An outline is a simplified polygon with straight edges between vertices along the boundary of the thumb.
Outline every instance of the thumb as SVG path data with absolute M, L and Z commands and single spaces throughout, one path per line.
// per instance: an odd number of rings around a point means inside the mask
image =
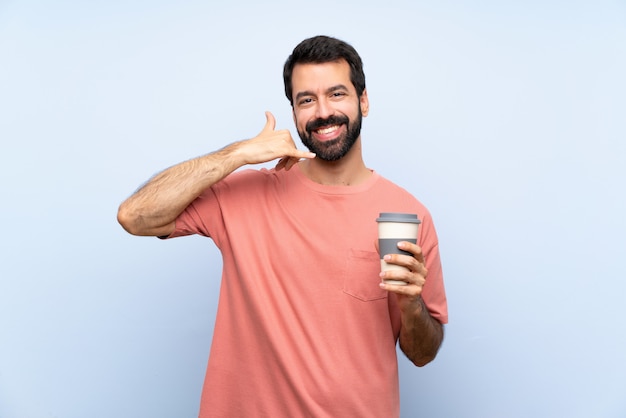
M 276 123 L 275 118 L 271 112 L 267 111 L 265 113 L 266 119 L 266 123 L 263 129 L 263 131 L 273 131 L 275 128 Z

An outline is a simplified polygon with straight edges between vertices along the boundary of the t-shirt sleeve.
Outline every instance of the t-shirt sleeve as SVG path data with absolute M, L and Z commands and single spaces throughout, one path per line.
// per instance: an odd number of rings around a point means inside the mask
M 255 195 L 253 192 L 260 186 L 269 171 L 246 169 L 231 174 L 207 189 L 186 208 L 175 220 L 175 230 L 166 238 L 172 238 L 196 234 L 212 238 L 220 249 L 227 240 L 227 236 L 224 215 L 235 212 L 239 213 L 240 209 L 255 204 L 249 201 L 248 196 Z
M 213 238 L 219 237 L 223 229 L 219 227 L 223 224 L 220 205 L 213 187 L 208 188 L 197 198 L 179 215 L 175 221 L 175 228 L 173 232 L 165 238 L 174 238 L 183 236 L 194 235 L 194 234 Z
M 425 256 L 426 266 L 428 273 L 425 286 L 423 287 L 422 297 L 431 315 L 443 324 L 448 323 L 448 316 L 447 301 L 443 279 L 443 273 L 441 263 L 438 240 L 434 226 L 430 214 L 427 214 L 423 220 L 419 241 Z

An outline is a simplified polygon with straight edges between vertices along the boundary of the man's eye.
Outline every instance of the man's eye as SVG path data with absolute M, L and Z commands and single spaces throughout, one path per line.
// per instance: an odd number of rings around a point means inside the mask
M 300 100 L 299 104 L 302 105 L 308 104 L 312 102 L 313 100 L 310 98 L 305 98 L 301 100 Z
M 335 92 L 331 95 L 334 97 L 341 97 L 347 95 L 343 92 Z

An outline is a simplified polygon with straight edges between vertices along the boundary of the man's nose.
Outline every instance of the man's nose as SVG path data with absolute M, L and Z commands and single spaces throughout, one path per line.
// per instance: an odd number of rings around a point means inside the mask
M 316 113 L 316 117 L 319 119 L 325 119 L 332 115 L 333 114 L 333 110 L 329 102 L 325 99 L 321 99 L 317 101 Z

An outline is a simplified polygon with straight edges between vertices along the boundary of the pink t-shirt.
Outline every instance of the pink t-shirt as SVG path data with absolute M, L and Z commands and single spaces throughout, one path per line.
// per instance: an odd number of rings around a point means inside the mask
M 309 417 L 399 417 L 398 367 L 395 349 L 400 329 L 400 314 L 394 296 L 379 288 L 380 259 L 375 247 L 377 236 L 377 218 L 380 212 L 417 213 L 422 222 L 418 240 L 424 251 L 429 274 L 423 292 L 423 298 L 432 316 L 447 323 L 447 309 L 436 233 L 428 210 L 407 192 L 374 172 L 366 182 L 355 186 L 326 186 L 310 181 L 296 165 L 291 171 L 247 170 L 234 173 L 207 190 L 178 217 L 172 237 L 193 234 L 211 237 L 222 252 L 223 272 L 216 323 L 200 408 L 200 418 Z

